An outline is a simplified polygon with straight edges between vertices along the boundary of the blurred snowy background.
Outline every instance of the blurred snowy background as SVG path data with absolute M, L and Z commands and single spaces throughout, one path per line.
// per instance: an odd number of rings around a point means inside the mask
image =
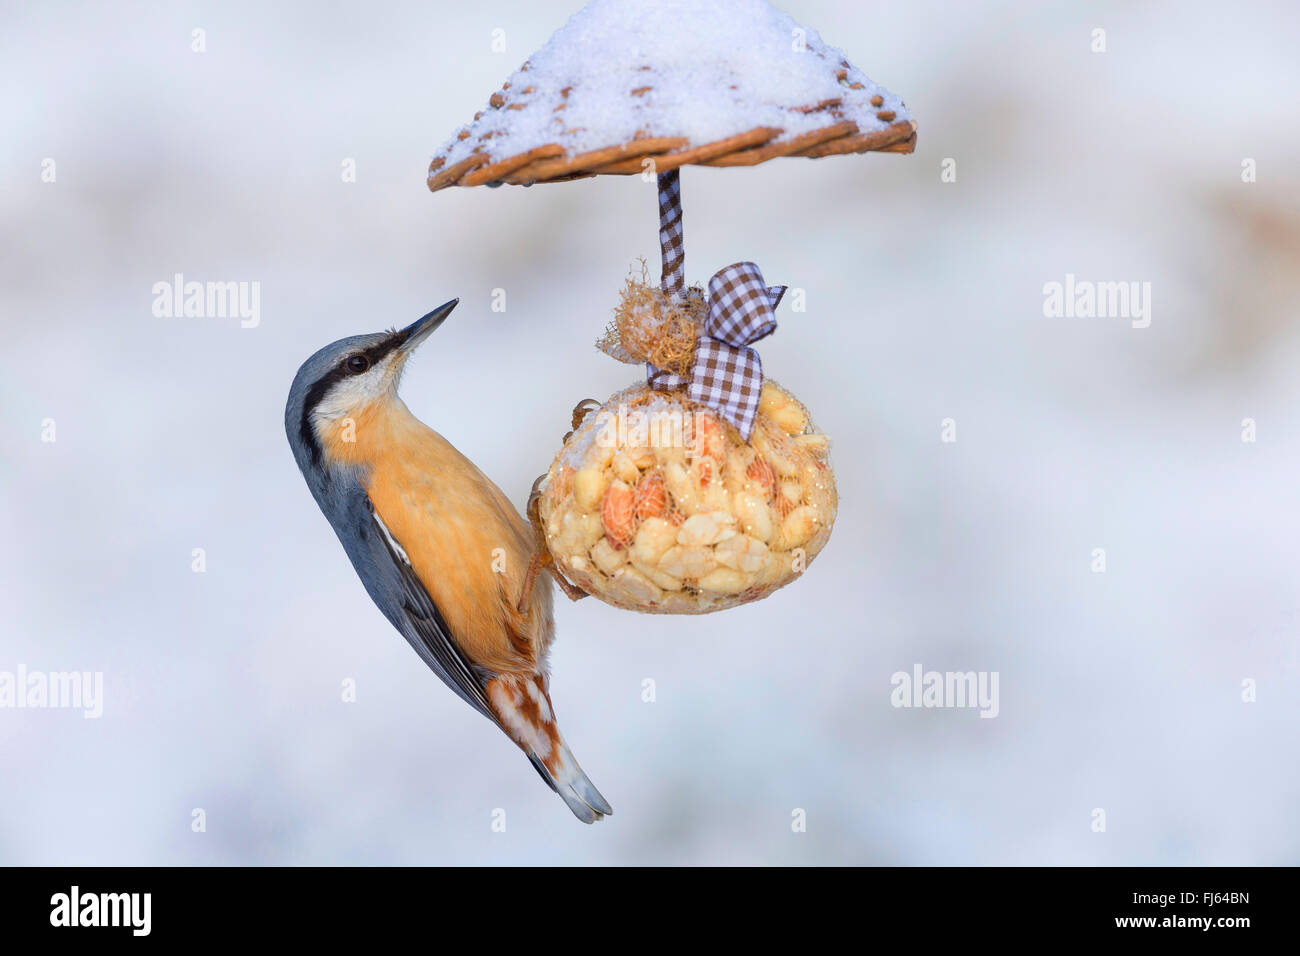
M 407 322 L 454 295 L 462 306 L 408 368 L 404 399 L 522 502 L 555 451 L 576 400 L 606 396 L 635 376 L 591 348 L 634 256 L 656 257 L 654 188 L 633 176 L 536 187 L 426 192 L 431 152 L 575 9 L 577 2 L 495 1 L 476 4 L 6 4 L 0 12 L 0 312 L 7 356 L 0 382 L 0 669 L 104 671 L 104 717 L 63 710 L 0 710 L 0 863 L 1294 864 L 1300 861 L 1300 594 L 1297 589 L 1300 302 L 1300 17 L 1294 3 L 779 3 L 905 100 L 920 124 L 916 154 L 776 161 L 751 170 L 684 170 L 688 277 L 746 257 L 808 296 L 762 349 L 767 370 L 798 393 L 831 436 L 843 507 L 830 545 L 804 579 L 760 604 L 701 619 L 662 619 L 561 601 L 552 691 L 568 742 L 617 812 L 596 828 L 579 826 L 506 739 L 445 690 L 372 606 L 295 469 L 280 425 L 284 396 L 300 361 L 326 341 Z M 1000 714 L 892 708 L 890 675 L 914 666 L 1000 673 Z M 154 318 L 152 286 L 180 271 L 189 279 L 261 282 L 261 321 Z M 1065 277 L 1152 283 L 1152 321 L 1044 318 L 1042 286 Z M 191 572 L 192 549 L 206 549 L 207 573 Z M 492 809 L 507 810 L 507 832 L 491 832 Z M 508 291 L 507 312 L 490 311 L 494 288 Z M 207 832 L 190 831 L 194 807 L 206 811 Z M 357 681 L 357 703 L 340 702 L 346 678 Z

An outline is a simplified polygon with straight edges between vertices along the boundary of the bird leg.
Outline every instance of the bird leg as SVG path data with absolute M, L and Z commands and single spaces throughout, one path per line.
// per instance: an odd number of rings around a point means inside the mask
M 585 591 L 568 581 L 555 563 L 547 545 L 540 517 L 540 485 L 546 476 L 542 475 L 534 482 L 527 502 L 526 513 L 534 530 L 535 540 L 535 549 L 526 572 L 518 608 L 521 613 L 525 612 L 538 576 L 544 570 L 549 570 L 553 579 L 572 602 L 589 596 Z M 563 436 L 562 443 L 566 443 L 589 413 L 600 407 L 601 402 L 589 398 L 577 403 L 571 414 L 571 430 Z
M 550 560 L 549 554 L 543 551 L 535 551 L 529 563 L 524 580 L 518 607 L 518 611 L 522 614 L 526 614 L 528 606 L 536 580 L 540 572 Z
M 569 582 L 558 569 L 546 543 L 540 516 L 540 506 L 541 494 L 538 487 L 546 476 L 541 476 L 535 481 L 528 500 L 526 511 L 535 534 L 535 549 L 527 569 L 518 606 L 520 613 L 526 613 L 537 578 L 543 570 L 549 570 L 552 577 L 571 601 L 576 601 L 589 596 L 586 592 Z

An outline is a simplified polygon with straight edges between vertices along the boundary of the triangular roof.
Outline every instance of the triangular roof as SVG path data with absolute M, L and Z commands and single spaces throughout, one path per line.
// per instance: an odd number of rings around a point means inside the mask
M 429 167 L 429 189 L 499 183 L 527 184 L 605 174 L 641 173 L 646 157 L 653 157 L 659 174 L 686 164 L 721 166 L 751 165 L 781 156 L 817 156 L 866 151 L 912 152 L 916 127 L 900 98 L 875 84 L 839 51 L 764 0 L 594 0 L 571 18 L 490 98 L 489 105 L 442 146 Z

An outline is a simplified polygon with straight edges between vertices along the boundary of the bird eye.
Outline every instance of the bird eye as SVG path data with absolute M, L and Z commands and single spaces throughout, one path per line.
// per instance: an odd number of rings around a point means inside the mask
M 367 371 L 370 367 L 370 360 L 363 354 L 355 354 L 346 359 L 345 365 L 348 371 L 352 374 L 361 374 Z

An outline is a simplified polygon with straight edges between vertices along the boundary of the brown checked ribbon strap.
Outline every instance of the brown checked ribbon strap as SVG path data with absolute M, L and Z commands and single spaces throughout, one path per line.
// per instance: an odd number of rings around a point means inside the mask
M 658 191 L 660 222 L 659 235 L 662 263 L 661 290 L 679 301 L 685 295 L 684 266 L 684 246 L 680 184 L 680 169 L 658 175 Z
M 676 302 L 683 301 L 686 293 L 684 275 L 684 243 L 680 179 L 680 169 L 658 175 L 659 231 L 662 267 L 660 290 Z M 691 379 L 647 363 L 646 368 L 647 383 L 652 387 L 669 389 L 687 385 Z

